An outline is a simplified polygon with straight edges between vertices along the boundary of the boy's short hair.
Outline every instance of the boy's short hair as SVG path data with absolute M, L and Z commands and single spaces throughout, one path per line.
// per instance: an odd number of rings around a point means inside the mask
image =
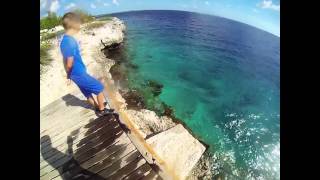
M 81 23 L 81 19 L 79 15 L 77 13 L 71 12 L 69 12 L 65 14 L 64 15 L 62 18 L 62 24 L 64 28 L 65 29 L 69 29 L 72 22 L 76 22 Z

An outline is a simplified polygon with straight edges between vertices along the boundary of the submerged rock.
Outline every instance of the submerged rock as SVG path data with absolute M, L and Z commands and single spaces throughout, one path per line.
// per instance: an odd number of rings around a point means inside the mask
M 126 92 L 120 92 L 120 93 L 125 100 L 126 100 L 128 110 L 129 109 L 133 109 L 138 110 L 146 108 L 145 105 L 144 98 L 135 90 L 130 90 Z
M 156 81 L 152 80 L 148 80 L 147 83 L 148 89 L 149 87 L 151 91 L 154 96 L 159 96 L 161 93 L 163 87 L 164 86 Z
M 164 110 L 163 115 L 166 116 L 173 118 L 175 117 L 173 108 L 170 106 L 164 103 L 162 103 L 162 104 L 164 108 Z

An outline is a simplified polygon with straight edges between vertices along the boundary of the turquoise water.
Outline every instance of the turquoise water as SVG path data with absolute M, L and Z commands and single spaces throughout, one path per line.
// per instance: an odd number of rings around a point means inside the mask
M 218 17 L 185 12 L 171 11 L 140 11 L 115 14 L 113 14 L 126 22 L 127 30 L 125 47 L 126 55 L 130 62 L 138 67 L 129 71 L 128 77 L 132 87 L 139 87 L 147 80 L 154 80 L 164 85 L 158 99 L 173 107 L 176 116 L 183 121 L 199 139 L 210 145 L 209 149 L 215 162 L 212 171 L 223 174 L 230 179 L 279 179 L 280 153 L 280 114 L 280 99 L 280 79 L 279 38 L 263 31 L 244 24 Z

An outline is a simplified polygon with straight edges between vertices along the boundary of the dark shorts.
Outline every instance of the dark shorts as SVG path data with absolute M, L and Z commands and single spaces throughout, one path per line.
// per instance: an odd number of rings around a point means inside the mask
M 104 90 L 104 87 L 102 83 L 93 77 L 86 73 L 85 74 L 79 75 L 73 75 L 70 77 L 74 83 L 78 86 L 80 90 L 86 98 L 91 97 L 93 93 L 94 94 L 97 95 Z

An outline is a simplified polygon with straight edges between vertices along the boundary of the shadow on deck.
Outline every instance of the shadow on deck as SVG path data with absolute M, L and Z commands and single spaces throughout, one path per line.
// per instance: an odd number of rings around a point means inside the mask
M 54 102 L 50 105 L 41 111 L 44 123 L 40 137 L 40 158 L 40 179 L 61 179 L 65 180 L 74 179 L 94 179 L 98 180 L 107 179 L 159 179 L 157 174 L 146 161 L 125 133 L 129 133 L 127 128 L 119 122 L 118 116 L 112 115 L 96 118 L 94 112 L 84 101 L 75 96 L 68 94 L 61 99 L 60 102 Z M 80 116 L 76 116 L 68 115 L 69 111 L 79 111 Z M 66 122 L 66 126 L 62 125 Z M 60 125 L 58 128 L 54 127 Z

